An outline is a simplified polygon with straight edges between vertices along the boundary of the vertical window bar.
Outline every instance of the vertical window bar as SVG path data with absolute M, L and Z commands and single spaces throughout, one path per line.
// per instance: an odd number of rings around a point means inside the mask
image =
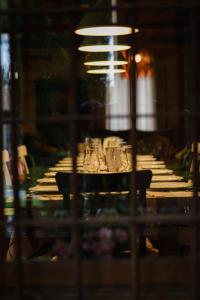
M 82 299 L 81 271 L 81 250 L 80 229 L 80 225 L 78 225 L 76 221 L 80 218 L 80 212 L 78 200 L 77 181 L 77 164 L 76 160 L 77 152 L 77 143 L 78 139 L 77 134 L 77 120 L 72 119 L 69 124 L 69 129 L 70 141 L 72 160 L 72 170 L 71 182 L 70 182 L 72 189 L 73 198 L 71 202 L 72 204 L 72 216 L 75 222 L 72 227 L 72 238 L 74 249 L 75 274 L 75 283 L 76 299 L 78 300 Z M 75 27 L 75 22 L 72 22 L 70 30 L 70 38 L 71 42 L 70 51 L 70 86 L 69 109 L 69 114 L 75 116 L 77 113 L 77 94 L 78 86 L 77 88 L 78 76 L 77 61 L 78 55 L 78 51 L 77 38 L 74 33 Z M 74 13 L 74 21 L 77 15 Z M 76 1 L 77 6 L 79 1 Z
M 0 73 L 0 144 L 1 154 L 0 173 L 0 220 L 0 265 L 3 266 L 5 257 L 5 250 L 6 252 L 5 245 L 5 226 L 4 207 L 5 202 L 4 195 L 4 182 L 3 173 L 2 160 L 3 140 L 3 114 L 2 109 L 3 105 L 2 96 L 2 70 Z M 0 268 L 1 269 L 0 274 L 0 281 L 3 282 L 3 268 Z M 0 55 L 0 65 L 2 68 L 1 53 Z M 0 40 L 0 50 L 1 48 L 1 38 Z M 1 37 L 1 32 L 0 35 Z
M 129 71 L 130 81 L 130 97 L 131 113 L 130 111 L 131 117 L 131 130 L 130 137 L 132 148 L 132 170 L 130 180 L 130 210 L 131 218 L 134 219 L 137 214 L 137 203 L 136 198 L 137 200 L 136 179 L 136 165 L 137 145 L 136 138 L 137 140 L 136 131 L 136 78 L 135 73 L 136 69 L 135 58 L 135 51 L 133 51 L 133 44 L 136 50 L 136 35 L 132 32 L 131 39 L 131 48 L 129 52 L 129 63 L 130 67 Z M 132 299 L 139 300 L 140 293 L 139 282 L 140 284 L 139 265 L 139 259 L 137 246 L 138 234 L 138 224 L 132 222 L 131 227 L 131 274 L 132 276 L 131 281 L 131 285 Z M 134 28 L 134 24 L 131 24 L 132 28 Z
M 23 285 L 23 281 L 21 253 L 21 229 L 19 225 L 20 219 L 19 189 L 18 172 L 17 162 L 18 158 L 17 154 L 17 150 L 18 140 L 17 142 L 18 126 L 13 122 L 17 116 L 18 101 L 16 85 L 15 74 L 16 47 L 16 42 L 15 25 L 16 19 L 14 16 L 10 16 L 9 23 L 10 21 L 10 56 L 11 60 L 10 71 L 11 96 L 11 121 L 12 119 L 11 126 L 11 148 L 12 164 L 11 169 L 13 180 L 12 184 L 13 184 L 14 209 L 14 228 L 15 244 L 14 244 L 16 272 L 15 274 L 16 276 L 16 299 L 22 299 Z M 10 7 L 15 8 L 15 0 L 9 0 Z
M 195 218 L 199 213 L 198 187 L 199 178 L 198 161 L 198 152 L 197 148 L 198 136 L 197 138 L 198 119 L 194 112 L 198 111 L 199 99 L 198 73 L 198 64 L 197 66 L 198 58 L 198 47 L 199 49 L 198 42 L 198 19 L 197 12 L 194 5 L 191 11 L 191 30 L 192 28 L 191 37 L 191 53 L 192 58 L 191 67 L 192 80 L 191 87 L 191 91 L 192 111 L 191 118 L 192 118 L 191 122 L 192 126 L 194 152 L 193 155 L 193 171 L 192 175 L 193 183 L 193 193 L 192 214 Z M 192 282 L 193 286 L 193 299 L 195 300 L 199 299 L 199 260 L 198 256 L 199 248 L 199 234 L 198 223 L 195 222 L 193 226 L 192 245 L 192 260 L 193 258 L 192 264 L 193 278 Z

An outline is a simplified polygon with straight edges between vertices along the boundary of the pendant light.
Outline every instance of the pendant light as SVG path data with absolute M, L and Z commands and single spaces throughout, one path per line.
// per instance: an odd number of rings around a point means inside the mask
M 89 53 L 107 53 L 107 59 L 100 59 L 102 58 L 88 60 L 84 64 L 85 66 L 90 68 L 86 72 L 90 74 L 99 74 L 122 73 L 126 72 L 124 68 L 114 68 L 114 66 L 123 66 L 129 63 L 123 59 L 119 59 L 118 54 L 120 51 L 124 51 L 128 50 L 132 47 L 127 44 L 127 37 L 124 41 L 122 36 L 130 35 L 134 32 L 138 32 L 138 28 L 134 29 L 132 27 L 122 24 L 120 20 L 120 12 L 116 10 L 110 10 L 111 7 L 117 6 L 117 0 L 97 0 L 95 7 L 102 6 L 102 5 L 106 6 L 107 5 L 109 9 L 103 12 L 101 10 L 95 14 L 86 14 L 81 21 L 79 28 L 75 29 L 75 34 L 79 35 L 83 37 L 81 44 L 78 49 L 79 51 Z M 92 65 L 94 68 L 99 66 L 104 68 L 99 68 L 91 69 Z M 110 60 L 109 56 L 112 57 Z
M 127 65 L 128 63 L 127 61 L 121 60 L 113 60 L 115 61 L 109 60 L 98 60 L 100 61 L 96 60 L 98 61 L 88 61 L 84 62 L 84 65 L 87 66 L 118 66 Z
M 114 74 L 125 73 L 125 70 L 120 68 L 121 69 L 110 68 L 112 69 L 107 68 L 103 69 L 104 68 L 100 69 L 91 69 L 86 71 L 86 73 L 91 74 Z
M 81 28 L 76 30 L 75 31 L 76 34 L 86 36 L 112 36 L 127 35 L 132 33 L 132 28 L 127 26 L 121 26 L 113 25 L 111 26 L 98 26 Z
M 85 60 L 84 65 L 86 68 L 97 67 L 109 67 L 109 68 L 113 67 L 113 68 L 117 66 L 118 67 L 123 67 L 128 64 L 127 58 L 125 54 L 124 56 L 125 51 L 116 51 L 114 52 L 93 52 L 85 54 Z
M 78 48 L 80 51 L 93 52 L 101 52 L 116 51 L 129 50 L 130 46 L 123 43 L 120 46 L 118 42 L 117 36 L 123 36 L 132 34 L 133 30 L 132 27 L 120 23 L 123 23 L 119 19 L 119 11 L 109 9 L 117 5 L 117 0 L 97 0 L 94 5 L 95 9 L 102 6 L 108 7 L 108 11 L 98 11 L 94 13 L 87 13 L 82 19 L 79 25 L 79 29 L 78 27 L 74 32 L 78 35 L 84 36 L 81 46 Z M 111 46 L 112 45 L 107 45 L 106 40 L 102 40 L 96 39 L 91 42 L 91 37 L 113 37 L 115 43 Z M 138 29 L 135 30 L 138 31 Z
M 111 52 L 127 50 L 131 48 L 129 45 L 118 45 L 114 44 L 116 45 L 102 44 L 104 45 L 91 45 L 81 46 L 77 49 L 84 52 Z

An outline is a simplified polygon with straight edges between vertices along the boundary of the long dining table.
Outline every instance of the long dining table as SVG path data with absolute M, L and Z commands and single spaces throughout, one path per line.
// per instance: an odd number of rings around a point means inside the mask
M 153 204 L 154 208 L 162 201 L 166 203 L 166 199 L 176 199 L 181 199 L 180 201 L 184 202 L 184 199 L 191 199 L 193 195 L 192 190 L 192 181 L 185 182 L 183 177 L 175 175 L 173 171 L 167 167 L 164 161 L 157 160 L 153 155 L 137 155 L 137 170 L 144 170 L 148 169 L 152 171 L 152 178 L 151 182 L 150 187 L 147 191 L 147 206 L 152 207 Z M 29 189 L 29 194 L 32 198 L 43 201 L 61 201 L 63 196 L 59 193 L 57 185 L 56 186 L 55 176 L 57 172 L 73 172 L 72 157 L 65 157 L 57 162 L 54 166 L 50 167 L 44 174 L 42 178 L 37 179 L 37 184 Z M 77 157 L 76 162 L 76 172 L 84 172 L 83 161 L 83 157 Z
M 147 215 L 164 214 L 169 214 L 180 213 L 184 215 L 189 215 L 191 210 L 191 203 L 193 198 L 192 183 L 191 181 L 185 182 L 183 177 L 175 175 L 173 171 L 167 167 L 164 161 L 160 161 L 151 155 L 137 155 L 137 170 L 143 170 L 150 169 L 152 172 L 152 178 L 150 186 L 146 193 L 147 203 Z M 55 176 L 57 172 L 73 172 L 73 162 L 71 157 L 65 157 L 59 161 L 45 172 L 43 177 L 37 180 L 37 184 L 29 189 L 29 196 L 35 203 L 39 203 L 45 206 L 50 204 L 50 206 L 56 207 L 56 203 L 63 201 L 63 196 L 59 193 L 57 185 L 56 186 Z M 181 226 L 177 226 L 175 231 L 174 227 L 169 230 L 170 227 L 164 227 L 164 231 L 162 226 L 153 226 L 150 232 L 150 236 L 164 236 L 160 240 L 165 240 L 166 232 L 167 230 L 167 234 L 172 230 L 172 235 L 177 234 L 177 227 L 179 232 L 176 241 L 181 239 L 178 237 L 182 236 L 181 240 L 185 243 L 190 243 L 190 239 L 188 239 L 188 227 Z M 84 172 L 83 163 L 82 158 L 77 158 L 76 163 L 76 172 Z M 185 240 L 185 230 L 187 238 Z M 164 250 L 160 251 L 164 253 Z

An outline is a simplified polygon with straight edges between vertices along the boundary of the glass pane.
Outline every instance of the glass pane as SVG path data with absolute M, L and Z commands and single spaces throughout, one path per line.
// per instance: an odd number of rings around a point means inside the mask
M 145 7 L 145 3 L 139 1 L 142 7 L 121 8 L 118 12 L 104 11 L 86 11 L 87 5 L 111 5 L 106 1 L 80 1 L 81 11 L 66 11 L 74 2 L 58 1 L 17 1 L 16 8 L 33 9 L 32 13 L 14 15 L 12 21 L 6 15 L 0 39 L 2 104 L 2 149 L 9 152 L 3 152 L 3 199 L 5 222 L 0 223 L 6 247 L 4 258 L 7 263 L 21 262 L 26 269 L 22 279 L 25 288 L 40 286 L 74 288 L 81 261 L 83 285 L 92 287 L 113 286 L 112 298 L 118 287 L 123 295 L 131 294 L 131 285 L 134 273 L 141 284 L 141 294 L 159 298 L 162 293 L 171 299 L 184 290 L 191 300 L 191 277 L 195 252 L 191 248 L 200 251 L 194 234 L 197 226 L 191 219 L 197 211 L 192 188 L 199 170 L 199 145 L 193 146 L 199 137 L 199 120 L 194 123 L 194 109 L 199 114 L 199 103 L 195 106 L 195 94 L 194 85 L 196 72 L 193 54 L 195 47 L 192 35 L 191 10 L 176 4 L 172 7 L 160 3 L 158 7 Z M 115 22 L 133 27 L 134 34 L 122 36 L 80 36 L 73 31 L 95 21 L 97 25 Z M 92 46 L 111 46 L 112 50 L 100 52 L 79 47 Z M 13 277 L 5 278 L 11 286 L 15 284 L 16 274 L 11 272 Z M 57 180 L 59 172 L 65 175 L 61 185 Z M 118 51 L 113 47 L 119 44 L 126 47 Z M 112 1 L 113 5 L 123 5 L 124 1 Z M 1 2 L 2 8 L 6 8 L 6 2 Z M 43 10 L 38 15 L 36 9 Z M 30 272 L 33 265 L 36 271 Z M 54 13 L 58 7 L 60 12 Z M 131 1 L 125 1 L 126 6 Z M 124 286 L 128 287 L 125 293 Z

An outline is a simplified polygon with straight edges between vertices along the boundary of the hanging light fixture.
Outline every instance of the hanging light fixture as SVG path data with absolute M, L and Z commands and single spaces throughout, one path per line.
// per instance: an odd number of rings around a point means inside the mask
M 87 67 L 109 67 L 120 66 L 124 66 L 128 64 L 127 56 L 123 54 L 127 51 L 114 51 L 116 52 L 110 51 L 112 52 L 89 52 L 85 55 L 85 59 L 84 66 Z
M 90 7 L 101 8 L 102 6 L 110 8 L 106 11 L 98 10 L 94 12 L 89 12 L 84 15 L 79 23 L 79 27 L 75 31 L 76 34 L 86 36 L 113 36 L 128 35 L 133 32 L 138 32 L 138 28 L 133 29 L 131 26 L 127 25 L 126 21 L 122 13 L 120 16 L 120 10 L 115 9 L 111 10 L 110 9 L 112 6 L 113 8 L 118 5 L 118 0 L 96 0 Z
M 114 25 L 110 26 L 98 26 L 90 27 L 80 28 L 76 30 L 75 31 L 76 34 L 84 36 L 114 36 L 127 35 L 132 33 L 133 31 L 133 29 L 131 27 L 125 26 L 121 26 Z M 140 29 L 136 28 L 135 27 L 134 32 L 138 34 L 139 30 Z
M 90 27 L 80 28 L 76 30 L 75 31 L 76 34 L 86 36 L 112 36 L 127 35 L 132 33 L 132 28 L 128 26 L 121 26 L 114 25 L 110 26 L 98 26 Z M 138 28 L 133 31 L 138 32 Z
M 99 56 L 102 53 L 106 53 L 107 59 L 99 57 L 97 59 L 91 58 L 84 63 L 87 68 L 92 66 L 97 67 L 99 66 L 104 68 L 87 69 L 86 72 L 90 74 L 103 74 L 120 73 L 124 73 L 126 69 L 122 68 L 117 69 L 113 66 L 121 66 L 129 64 L 124 58 L 120 59 L 120 51 L 124 51 L 128 50 L 132 47 L 127 44 L 127 38 L 124 39 L 123 36 L 129 35 L 135 32 L 135 33 L 139 31 L 138 27 L 133 29 L 133 28 L 124 24 L 124 20 L 120 21 L 120 12 L 115 9 L 111 11 L 109 10 L 105 12 L 100 11 L 95 12 L 95 14 L 86 14 L 82 19 L 80 23 L 78 28 L 75 30 L 75 34 L 79 35 L 84 36 L 78 50 L 83 52 L 92 53 L 98 53 Z M 98 7 L 100 5 L 108 5 L 108 7 L 113 7 L 117 6 L 117 0 L 99 0 L 95 3 L 95 7 Z
M 114 74 L 125 73 L 125 70 L 123 69 L 117 69 L 113 68 L 109 69 L 107 68 L 103 69 L 103 68 L 101 69 L 92 69 L 85 71 L 89 74 Z
M 82 45 L 78 48 L 80 51 L 93 52 L 100 52 L 119 51 L 126 50 L 130 49 L 130 46 L 123 43 L 123 42 L 119 44 L 118 41 L 117 36 L 121 36 L 128 35 L 132 34 L 133 30 L 131 26 L 127 26 L 122 22 L 118 20 L 119 16 L 116 10 L 111 10 L 113 11 L 108 10 L 107 12 L 98 11 L 93 14 L 86 14 L 82 19 L 78 27 L 74 32 L 78 35 L 85 36 L 82 41 Z M 95 4 L 96 9 L 99 6 L 104 5 L 109 7 L 111 6 L 113 7 L 117 5 L 117 0 L 98 0 Z M 93 37 L 101 37 L 101 39 L 94 39 L 90 39 Z M 138 32 L 137 28 L 133 31 Z M 108 39 L 112 40 L 111 44 Z
M 117 45 L 107 44 L 104 44 L 100 45 L 91 45 L 81 46 L 77 49 L 84 52 L 109 52 L 120 51 L 127 50 L 131 48 L 129 45 Z
M 118 66 L 127 65 L 128 63 L 128 61 L 118 60 L 113 60 L 115 61 L 109 60 L 104 60 L 100 61 L 100 60 L 98 61 L 90 61 L 84 62 L 84 65 L 87 66 Z

